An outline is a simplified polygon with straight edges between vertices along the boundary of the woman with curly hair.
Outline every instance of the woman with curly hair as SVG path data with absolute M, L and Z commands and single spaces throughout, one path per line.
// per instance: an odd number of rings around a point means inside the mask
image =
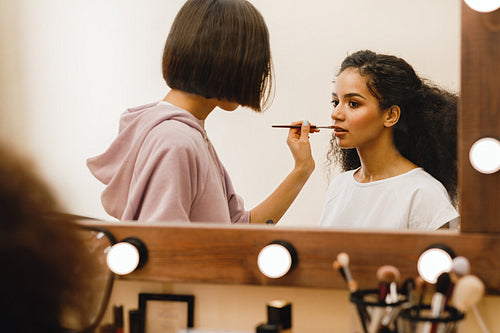
M 333 94 L 333 108 L 332 115 L 334 130 L 328 155 L 329 164 L 336 163 L 343 172 L 330 183 L 320 222 L 321 226 L 345 228 L 433 230 L 446 227 L 457 228 L 459 216 L 454 206 L 457 191 L 456 142 L 457 96 L 421 79 L 405 60 L 391 55 L 378 54 L 368 50 L 352 53 L 343 61 L 336 82 L 336 90 Z

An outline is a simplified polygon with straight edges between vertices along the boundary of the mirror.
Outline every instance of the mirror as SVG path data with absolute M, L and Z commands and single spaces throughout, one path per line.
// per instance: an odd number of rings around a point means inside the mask
M 2 2 L 1 57 L 2 74 L 0 85 L 4 104 L 0 124 L 5 140 L 34 155 L 43 172 L 71 213 L 110 220 L 100 205 L 99 197 L 103 188 L 91 175 L 85 165 L 85 158 L 102 153 L 117 132 L 119 115 L 127 108 L 160 99 L 167 93 L 160 67 L 163 45 L 173 19 L 184 0 L 166 1 L 153 0 L 139 3 L 80 1 L 49 0 L 42 3 L 20 2 Z M 232 113 L 216 111 L 207 120 L 207 130 L 234 183 L 236 190 L 245 200 L 248 210 L 273 191 L 291 168 L 293 161 L 286 145 L 286 130 L 272 129 L 271 124 L 308 118 L 314 124 L 326 124 L 330 122 L 332 80 L 343 58 L 350 52 L 366 48 L 403 57 L 423 76 L 454 91 L 458 91 L 460 59 L 460 5 L 458 1 L 403 1 L 393 0 L 317 1 L 313 4 L 300 0 L 253 0 L 254 5 L 261 11 L 269 26 L 276 81 L 275 99 L 269 110 L 262 114 L 240 109 Z M 325 130 L 311 138 L 317 167 L 312 177 L 280 223 L 285 226 L 316 227 L 320 217 L 328 181 L 324 164 L 330 133 Z M 254 182 L 265 174 L 266 181 Z
M 111 294 L 115 276 L 108 268 L 106 261 L 106 253 L 112 245 L 116 243 L 114 236 L 106 229 L 94 226 L 88 226 L 78 225 L 78 234 L 82 239 L 88 252 L 84 256 L 94 259 L 92 263 L 84 273 L 86 275 L 85 284 L 85 293 L 72 294 L 70 293 L 65 295 L 67 304 L 76 304 L 77 306 L 67 308 L 64 313 L 62 325 L 68 332 L 94 332 L 100 323 L 106 311 Z M 75 270 L 75 272 L 67 272 L 70 274 L 81 275 L 81 271 Z M 87 310 L 82 313 L 82 309 Z

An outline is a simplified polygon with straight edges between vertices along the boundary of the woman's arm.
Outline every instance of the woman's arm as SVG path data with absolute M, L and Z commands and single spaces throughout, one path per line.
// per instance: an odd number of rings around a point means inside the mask
M 292 125 L 298 125 L 302 124 L 302 127 L 297 129 L 293 128 L 289 130 L 289 134 L 287 139 L 287 143 L 291 151 L 295 161 L 294 169 L 290 173 L 269 197 L 268 197 L 261 203 L 250 211 L 250 223 L 264 223 L 271 219 L 274 223 L 278 222 L 293 202 L 311 175 L 315 167 L 315 163 L 312 156 L 309 138 L 309 134 L 320 131 L 316 129 L 311 129 L 308 121 L 303 122 L 296 122 Z

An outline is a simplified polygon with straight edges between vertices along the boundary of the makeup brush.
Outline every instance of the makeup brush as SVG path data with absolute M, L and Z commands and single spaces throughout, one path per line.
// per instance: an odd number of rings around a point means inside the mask
M 451 283 L 448 295 L 447 296 L 445 304 L 448 304 L 449 300 L 452 296 L 455 285 L 460 278 L 470 273 L 470 263 L 468 259 L 462 256 L 458 256 L 452 259 L 452 266 L 450 271 Z
M 462 256 L 458 256 L 453 259 L 452 263 L 451 272 L 457 277 L 461 277 L 466 275 L 470 273 L 470 263 L 468 259 Z
M 345 271 L 343 267 L 341 265 L 338 260 L 334 260 L 332 265 L 334 269 L 340 273 L 346 283 L 347 283 L 349 291 L 351 292 L 355 292 L 358 288 L 357 282 L 350 277 L 351 279 L 351 281 L 349 281 Z
M 301 125 L 272 125 L 273 128 L 301 128 Z M 323 125 L 320 126 L 312 125 L 309 127 L 313 129 L 317 128 L 332 129 L 335 127 L 332 125 L 327 125 L 329 126 Z
M 444 310 L 449 289 L 451 285 L 451 280 L 449 272 L 445 272 L 440 274 L 437 280 L 435 287 L 435 292 L 432 297 L 431 301 L 431 305 L 430 314 L 431 318 L 439 318 Z M 437 328 L 437 323 L 426 322 L 423 328 L 422 333 L 436 332 Z
M 417 312 L 418 317 L 421 305 L 421 301 L 424 281 L 419 275 L 415 278 L 410 277 L 406 279 L 403 283 L 401 289 L 402 294 L 406 296 L 407 301 L 402 304 L 402 309 L 408 309 L 416 306 Z M 417 323 L 414 321 L 410 321 L 410 332 L 416 332 L 416 327 Z
M 478 310 L 476 305 L 480 300 L 483 296 L 485 292 L 485 287 L 483 283 L 479 278 L 474 275 L 465 275 L 458 280 L 455 286 L 453 295 L 452 299 L 452 303 L 458 311 L 465 313 L 468 309 L 472 309 L 478 323 L 481 328 L 482 332 L 488 333 L 489 331 L 484 322 Z
M 483 283 L 479 278 L 474 275 L 467 275 L 461 278 L 460 278 L 455 287 L 452 302 L 455 307 L 461 312 L 465 312 L 469 309 L 474 305 L 478 303 L 483 296 L 485 291 L 485 287 Z
M 349 291 L 352 292 L 356 291 L 358 288 L 357 283 L 353 278 L 349 267 L 350 259 L 348 254 L 344 252 L 342 252 L 337 255 L 337 260 L 336 260 L 342 269 L 348 286 Z
M 399 298 L 397 291 L 397 284 L 400 279 L 400 271 L 395 266 L 389 265 L 383 265 L 377 269 L 377 279 L 379 282 L 379 287 L 378 298 L 379 302 L 383 302 L 389 304 L 397 302 Z M 393 307 L 376 306 L 374 307 L 368 330 L 369 333 L 374 333 L 379 332 L 379 330 L 389 326 L 395 314 Z
M 415 279 L 414 279 L 410 277 L 405 280 L 402 285 L 401 289 L 401 293 L 406 296 L 407 300 L 404 306 L 409 308 L 410 307 L 415 305 L 416 303 L 416 284 Z
M 340 273 L 345 282 L 347 282 L 346 276 L 344 271 L 340 264 L 337 260 L 334 260 L 332 264 L 333 268 Z
M 395 266 L 389 265 L 384 265 L 379 267 L 377 271 L 377 279 L 379 282 L 379 287 L 378 302 L 385 302 L 388 295 L 390 294 L 391 300 L 393 300 L 391 303 L 395 302 L 394 299 L 398 300 L 397 299 L 397 284 L 400 279 L 400 272 Z
M 419 312 L 424 302 L 424 299 L 427 287 L 427 283 L 425 281 L 421 276 L 417 276 L 415 279 L 415 290 L 417 306 L 417 311 Z
M 344 269 L 341 265 L 338 260 L 334 260 L 332 264 L 333 268 L 340 273 L 346 283 L 347 283 L 349 291 L 352 293 L 356 291 L 357 291 L 358 287 L 357 282 L 350 277 L 351 281 L 349 282 Z M 366 324 L 369 320 L 369 318 L 370 318 L 365 306 L 359 303 L 356 303 L 356 307 L 364 330 L 366 333 Z M 345 261 L 345 258 L 342 259 Z M 347 263 L 348 265 L 348 261 L 347 259 Z

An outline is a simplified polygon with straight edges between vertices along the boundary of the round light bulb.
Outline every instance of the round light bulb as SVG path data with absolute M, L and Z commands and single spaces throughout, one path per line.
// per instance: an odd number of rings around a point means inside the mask
M 107 264 L 110 270 L 114 273 L 120 275 L 124 275 L 129 274 L 135 270 L 139 264 L 140 257 L 138 249 L 133 244 L 126 242 L 121 242 L 114 245 L 108 250 L 107 257 Z
M 465 3 L 472 9 L 479 12 L 491 12 L 497 10 L 500 6 L 500 0 L 465 0 Z
M 264 247 L 260 252 L 258 256 L 258 266 L 261 272 L 266 276 L 270 278 L 279 278 L 287 274 L 292 267 L 293 261 L 293 257 L 289 250 L 285 246 L 280 244 L 273 243 Z
M 496 172 L 500 170 L 500 141 L 490 137 L 486 137 L 480 139 L 473 144 L 470 150 L 469 155 L 469 159 L 473 167 L 478 171 L 484 174 L 491 174 Z
M 442 249 L 436 248 L 430 248 L 422 253 L 418 260 L 417 267 L 420 276 L 427 282 L 433 284 L 437 282 L 439 275 L 445 272 L 449 272 L 452 268 L 453 260 L 449 253 Z

